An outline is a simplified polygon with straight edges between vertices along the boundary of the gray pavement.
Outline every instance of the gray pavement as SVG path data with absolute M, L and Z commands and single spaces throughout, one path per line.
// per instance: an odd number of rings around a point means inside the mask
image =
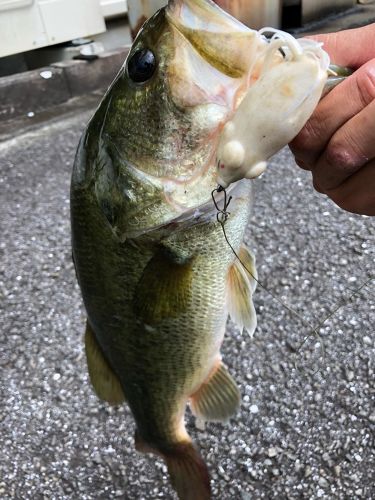
M 204 431 L 195 430 L 192 417 L 187 413 L 188 429 L 209 464 L 215 499 L 375 499 L 374 479 L 375 459 L 373 436 L 375 421 L 374 363 L 375 283 L 371 281 L 350 299 L 351 291 L 359 288 L 374 271 L 375 219 L 345 213 L 310 188 L 309 174 L 296 168 L 287 150 L 276 156 L 266 174 L 254 183 L 257 197 L 245 240 L 256 253 L 260 278 L 267 288 L 315 325 L 343 300 L 348 302 L 320 330 L 325 354 L 322 358 L 318 338 L 312 338 L 298 349 L 308 330 L 301 322 L 260 287 L 254 296 L 259 326 L 253 339 L 241 334 L 229 323 L 222 356 L 241 387 L 243 402 L 240 413 L 226 426 L 209 423 Z M 69 179 L 75 149 L 82 129 L 92 110 L 79 108 L 77 115 L 69 114 L 31 128 L 0 144 L 1 240 L 0 292 L 1 296 L 0 391 L 0 499 L 174 499 L 163 463 L 156 457 L 137 454 L 133 446 L 134 423 L 127 407 L 111 408 L 97 400 L 88 382 L 82 339 L 85 316 L 71 260 L 69 225 Z

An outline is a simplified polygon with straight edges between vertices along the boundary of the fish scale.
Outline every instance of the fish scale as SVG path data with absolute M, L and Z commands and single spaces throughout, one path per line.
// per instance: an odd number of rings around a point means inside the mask
M 148 429 L 152 422 L 152 436 L 166 446 L 174 434 L 176 424 L 166 423 L 166 415 L 173 421 L 175 416 L 186 403 L 187 397 L 196 390 L 202 380 L 206 378 L 211 367 L 207 362 L 207 357 L 216 358 L 221 343 L 227 314 L 222 310 L 225 299 L 225 274 L 234 258 L 225 245 L 220 224 L 211 221 L 202 225 L 197 224 L 184 233 L 172 233 L 170 239 L 177 254 L 180 245 L 184 254 L 199 255 L 193 268 L 196 279 L 189 291 L 189 306 L 184 314 L 177 318 L 167 319 L 160 325 L 150 329 L 135 317 L 132 305 L 134 290 L 152 253 L 137 250 L 133 245 L 119 242 L 114 236 L 89 194 L 78 196 L 73 190 L 72 201 L 74 249 L 86 248 L 84 252 L 75 251 L 75 259 L 87 311 L 103 351 L 114 367 L 125 367 L 116 370 L 123 386 L 125 395 L 136 417 L 138 427 Z M 231 220 L 227 230 L 239 247 L 243 231 L 243 222 L 248 216 L 248 204 L 245 196 L 241 209 Z M 145 396 L 147 401 L 147 423 L 142 422 L 141 415 L 145 413 L 144 404 Z M 117 283 L 116 276 L 126 278 L 126 282 Z M 111 326 L 111 319 L 115 316 L 121 319 Z M 238 226 L 242 226 L 242 231 L 237 232 Z M 92 225 L 87 225 L 87 220 L 92 221 Z M 100 267 L 97 257 L 100 253 Z M 133 395 L 133 387 L 137 388 Z
M 71 195 L 73 250 L 75 263 L 89 321 L 101 351 L 119 380 L 124 394 L 134 416 L 138 431 L 137 446 L 141 449 L 152 450 L 166 454 L 188 439 L 183 423 L 184 410 L 188 400 L 207 378 L 218 359 L 227 317 L 226 298 L 226 276 L 235 258 L 225 242 L 221 226 L 216 219 L 216 209 L 210 198 L 199 209 L 200 216 L 195 216 L 193 212 L 180 223 L 171 224 L 123 241 L 119 239 L 103 212 L 95 193 L 95 181 L 104 165 L 96 162 L 97 172 L 88 167 L 86 174 L 77 181 L 81 167 L 78 163 L 73 179 Z M 146 269 L 160 246 L 167 247 L 169 252 L 183 262 L 192 258 L 192 280 L 187 290 L 187 302 L 183 312 L 169 316 L 151 326 L 136 312 L 135 296 Z M 235 248 L 239 250 L 250 211 L 250 185 L 241 182 L 233 191 L 232 212 L 225 229 Z M 207 396 L 207 406 L 200 407 L 209 412 L 212 405 L 218 404 L 225 395 L 218 398 Z M 88 141 L 86 145 L 88 155 L 78 152 L 77 159 L 93 155 Z M 168 468 L 173 476 L 173 462 Z M 81 140 L 81 147 L 85 146 L 85 140 Z M 190 464 L 189 470 L 195 470 Z

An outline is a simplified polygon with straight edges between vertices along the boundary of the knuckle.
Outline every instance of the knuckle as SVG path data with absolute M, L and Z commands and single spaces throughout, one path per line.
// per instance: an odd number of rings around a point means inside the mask
M 363 107 L 365 107 L 375 99 L 375 59 L 374 59 L 367 63 L 358 71 L 358 75 L 356 81 L 359 97 L 361 100 Z
M 300 154 L 303 153 L 304 149 L 304 139 L 302 131 L 291 141 L 291 142 L 289 146 L 294 155 L 299 157 L 304 156 Z
M 340 139 L 335 139 L 333 138 L 326 148 L 325 160 L 328 165 L 336 170 L 340 170 L 344 173 L 350 173 L 358 167 L 359 160 L 358 156 L 355 152 L 348 149 L 348 144 Z
M 305 125 L 296 137 L 291 143 L 290 147 L 295 155 L 302 159 L 306 156 L 306 152 L 309 151 L 311 154 L 315 149 L 315 145 L 319 136 L 319 129 L 318 122 L 313 115 Z
M 316 142 L 316 140 L 320 138 L 321 121 L 320 121 L 318 116 L 315 112 L 305 125 L 301 132 L 302 139 L 305 145 L 310 145 Z

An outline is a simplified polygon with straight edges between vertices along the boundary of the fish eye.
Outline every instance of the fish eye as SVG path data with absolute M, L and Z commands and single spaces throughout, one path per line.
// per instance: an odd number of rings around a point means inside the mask
M 131 57 L 128 62 L 127 68 L 130 79 L 134 82 L 139 83 L 143 83 L 149 80 L 152 76 L 156 68 L 156 62 L 154 54 L 151 50 L 147 49 L 140 49 L 135 52 Z

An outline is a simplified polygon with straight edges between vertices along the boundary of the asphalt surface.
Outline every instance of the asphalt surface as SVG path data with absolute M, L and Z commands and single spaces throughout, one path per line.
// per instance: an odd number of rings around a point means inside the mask
M 315 326 L 341 303 L 347 303 L 320 328 L 323 356 L 318 338 L 312 337 L 300 348 L 309 328 L 258 286 L 255 298 L 259 326 L 253 339 L 239 333 L 229 322 L 222 355 L 240 386 L 243 397 L 242 409 L 229 425 L 209 424 L 203 432 L 195 429 L 192 416 L 187 412 L 188 428 L 210 467 L 214 499 L 375 499 L 374 484 L 375 458 L 373 436 L 375 421 L 374 364 L 375 282 L 368 282 L 374 270 L 375 219 L 345 213 L 311 189 L 309 174 L 297 168 L 287 150 L 275 157 L 265 175 L 254 183 L 257 197 L 245 240 L 257 255 L 259 277 L 266 287 Z M 175 499 L 168 482 L 165 465 L 157 458 L 136 453 L 133 444 L 134 423 L 127 406 L 111 408 L 98 400 L 89 386 L 82 340 L 85 316 L 71 260 L 69 217 L 69 186 L 72 163 L 79 136 L 93 108 L 38 124 L 0 144 L 1 250 L 0 437 L 0 499 Z

